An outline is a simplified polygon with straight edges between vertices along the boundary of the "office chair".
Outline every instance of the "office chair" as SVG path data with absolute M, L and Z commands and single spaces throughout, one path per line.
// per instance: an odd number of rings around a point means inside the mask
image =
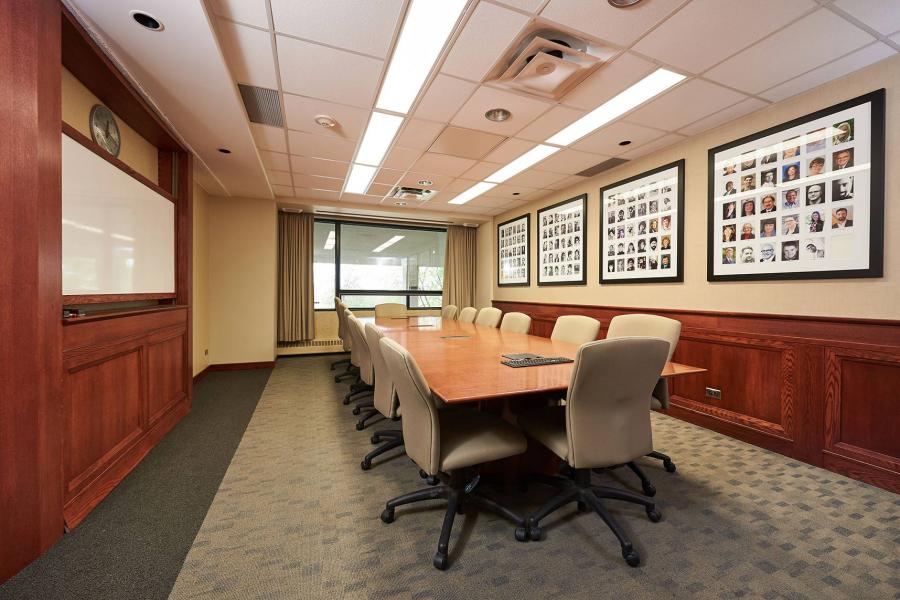
M 448 567 L 448 546 L 455 515 L 469 504 L 491 510 L 513 521 L 523 533 L 525 523 L 522 517 L 475 491 L 480 476 L 472 474 L 471 466 L 522 454 L 526 448 L 525 438 L 517 428 L 496 416 L 477 411 L 439 411 L 428 384 L 412 356 L 401 346 L 385 336 L 380 342 L 384 359 L 398 395 L 403 411 L 402 425 L 406 454 L 429 476 L 440 477 L 445 484 L 415 491 L 389 500 L 380 517 L 384 523 L 394 522 L 396 507 L 410 503 L 441 498 L 448 501 L 436 553 L 431 563 L 441 571 Z
M 472 307 L 464 307 L 460 312 L 457 320 L 462 323 L 473 323 L 477 314 L 477 310 Z
M 343 404 L 348 404 L 355 399 L 358 400 L 373 391 L 374 377 L 370 353 L 365 338 L 364 330 L 361 322 L 347 309 L 347 327 L 352 339 L 351 361 L 359 369 L 359 381 L 352 384 L 350 389 L 343 399 Z M 354 414 L 359 414 L 361 408 L 366 406 L 362 405 L 354 408 Z
M 343 352 L 349 352 L 349 347 L 347 343 L 344 339 L 346 334 L 344 330 L 343 320 L 340 316 L 340 314 L 344 309 L 343 304 L 339 298 L 335 296 L 334 301 L 335 311 L 338 322 L 338 336 L 342 342 Z M 330 365 L 330 370 L 335 370 L 338 365 L 345 364 L 349 366 L 350 362 L 349 357 L 335 361 Z
M 576 315 L 566 315 L 558 317 L 551 334 L 550 339 L 568 342 L 573 344 L 580 345 L 596 340 L 600 327 L 600 321 L 586 316 Z
M 407 310 L 405 304 L 395 303 L 384 303 L 375 305 L 375 317 L 407 317 Z
M 375 377 L 375 388 L 373 398 L 373 408 L 368 410 L 357 424 L 357 429 L 361 429 L 359 422 L 365 426 L 366 419 L 381 413 L 386 419 L 397 420 L 401 414 L 393 382 L 391 378 L 381 350 L 380 341 L 384 336 L 383 331 L 372 323 L 366 323 L 365 328 L 366 339 L 370 351 Z M 373 444 L 379 444 L 382 438 L 387 438 L 386 442 L 365 455 L 361 463 L 362 470 L 369 470 L 374 458 L 394 448 L 403 447 L 403 435 L 401 429 L 385 429 L 374 432 L 371 439 Z
M 681 325 L 679 321 L 656 315 L 642 314 L 633 314 L 629 315 L 618 315 L 611 320 L 607 333 L 606 339 L 630 336 L 646 336 L 664 339 L 670 343 L 667 361 L 671 361 L 680 337 Z M 669 394 L 667 381 L 660 377 L 653 391 L 651 398 L 651 409 L 666 410 L 669 406 Z M 661 460 L 666 471 L 673 474 L 677 468 L 670 457 L 654 450 L 646 456 Z M 655 491 L 647 479 L 639 474 L 645 492 L 652 496 Z
M 441 319 L 451 319 L 449 320 L 455 319 L 457 315 L 458 309 L 455 305 L 447 305 L 442 308 L 441 315 Z
M 352 360 L 352 342 L 347 326 L 346 315 L 345 313 L 349 310 L 346 305 L 340 298 L 335 297 L 335 310 L 338 321 L 338 333 L 341 340 L 344 351 L 349 352 L 351 356 L 346 359 L 346 368 L 344 372 L 335 375 L 334 380 L 337 383 L 348 377 L 356 377 L 357 375 Z
M 474 322 L 478 325 L 496 328 L 500 322 L 502 313 L 499 309 L 492 307 L 485 307 L 480 310 Z
M 520 312 L 511 312 L 503 315 L 503 318 L 499 327 L 501 331 L 508 331 L 518 333 L 526 334 L 530 331 L 531 320 L 530 316 Z
M 536 409 L 520 415 L 519 422 L 524 431 L 563 459 L 571 469 L 568 478 L 557 478 L 564 486 L 562 491 L 528 518 L 526 532 L 530 539 L 539 541 L 541 534 L 540 521 L 566 504 L 577 501 L 579 509 L 589 506 L 599 515 L 619 540 L 623 557 L 630 566 L 635 567 L 640 563 L 640 558 L 623 529 L 603 504 L 602 499 L 613 499 L 643 505 L 649 519 L 656 523 L 662 517 L 652 500 L 627 490 L 591 485 L 591 469 L 631 463 L 652 449 L 652 434 L 646 400 L 667 361 L 668 342 L 657 338 L 631 337 L 591 342 L 581 346 L 576 356 L 565 406 L 553 406 Z

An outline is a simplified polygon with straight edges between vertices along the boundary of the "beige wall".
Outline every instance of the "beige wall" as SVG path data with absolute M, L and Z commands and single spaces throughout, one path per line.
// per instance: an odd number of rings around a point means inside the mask
M 192 261 L 192 306 L 193 374 L 195 375 L 204 370 L 209 364 L 209 265 L 208 208 L 209 198 L 205 191 L 195 182 L 193 186 L 193 238 Z
M 89 122 L 91 108 L 97 104 L 103 104 L 100 100 L 66 69 L 62 67 L 62 120 L 89 138 L 91 137 Z M 137 133 L 116 114 L 116 119 L 121 137 L 121 143 L 119 159 L 155 183 L 158 179 L 158 157 L 157 148 Z
M 480 267 L 476 269 L 475 294 L 475 306 L 479 308 L 490 306 L 495 280 L 492 257 L 493 253 L 493 241 L 495 226 L 491 221 L 480 225 L 477 229 L 476 236 L 476 261 Z
M 496 217 L 493 222 L 498 223 L 529 211 L 536 216 L 536 209 L 582 193 L 588 193 L 588 261 L 586 286 L 550 286 L 538 288 L 536 284 L 537 258 L 533 239 L 531 246 L 531 288 L 493 288 L 493 299 L 633 307 L 690 309 L 716 311 L 900 319 L 900 262 L 895 257 L 899 250 L 896 233 L 900 228 L 900 212 L 892 201 L 900 191 L 900 172 L 895 168 L 900 145 L 900 94 L 900 58 L 893 58 L 690 139 L 589 179 L 584 183 Z M 706 282 L 707 175 L 707 149 L 883 87 L 887 89 L 886 107 L 885 276 L 879 279 L 819 280 L 796 282 Z M 686 158 L 685 197 L 685 262 L 684 283 L 660 284 L 599 285 L 599 188 L 614 182 L 681 158 Z M 492 262 L 496 252 L 492 242 L 492 251 L 478 253 L 479 282 L 486 271 L 493 272 Z
M 276 297 L 276 207 L 273 200 L 217 197 L 208 198 L 209 282 L 209 364 L 223 364 L 272 361 L 275 355 Z

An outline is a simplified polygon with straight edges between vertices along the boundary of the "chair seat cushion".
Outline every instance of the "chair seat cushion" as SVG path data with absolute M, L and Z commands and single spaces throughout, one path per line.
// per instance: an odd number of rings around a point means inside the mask
M 521 454 L 525 451 L 527 444 L 524 436 L 515 426 L 495 416 L 485 413 L 468 410 L 439 411 L 440 424 L 441 446 L 440 471 L 449 471 Z
M 566 427 L 566 406 L 549 406 L 526 412 L 519 416 L 520 427 L 531 437 L 545 446 L 566 461 L 568 457 L 568 443 Z

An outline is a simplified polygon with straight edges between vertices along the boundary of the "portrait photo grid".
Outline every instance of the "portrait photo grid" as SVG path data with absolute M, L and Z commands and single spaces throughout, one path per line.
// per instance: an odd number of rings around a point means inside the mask
M 527 285 L 529 281 L 529 275 L 528 271 L 529 265 L 528 257 L 529 247 L 529 214 L 498 225 L 498 245 L 499 257 L 498 285 Z
M 601 192 L 601 203 L 603 210 L 601 229 L 601 282 L 614 282 L 651 279 L 669 279 L 678 277 L 679 227 L 679 162 L 631 181 L 605 188 Z
M 713 207 L 712 274 L 717 276 L 864 270 L 869 268 L 871 212 L 870 193 L 872 179 L 872 104 L 863 103 L 716 153 L 712 162 Z
M 537 243 L 539 254 L 538 284 L 585 283 L 585 226 L 586 194 L 555 206 L 540 210 L 538 214 L 538 236 Z

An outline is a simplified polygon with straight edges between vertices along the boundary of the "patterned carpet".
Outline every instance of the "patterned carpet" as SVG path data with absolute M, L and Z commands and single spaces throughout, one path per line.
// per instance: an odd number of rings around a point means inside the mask
M 338 402 L 346 387 L 332 382 L 328 357 L 280 359 L 175 584 L 170 598 L 426 599 L 527 598 L 900 598 L 900 496 L 787 458 L 662 415 L 652 415 L 657 448 L 672 455 L 679 467 L 675 475 L 666 474 L 657 461 L 646 460 L 664 518 L 659 524 L 649 522 L 641 508 L 607 502 L 632 536 L 643 560 L 639 569 L 626 567 L 613 536 L 595 515 L 564 508 L 545 521 L 545 540 L 523 544 L 514 541 L 512 525 L 492 515 L 469 511 L 457 518 L 451 542 L 451 567 L 443 573 L 430 566 L 443 516 L 442 503 L 398 509 L 396 522 L 387 526 L 378 519 L 386 499 L 424 486 L 410 460 L 400 454 L 363 473 L 358 464 L 370 447 L 370 429 L 357 433 L 349 408 Z M 512 505 L 527 511 L 548 497 L 549 491 L 534 485 Z M 595 476 L 598 483 L 636 487 L 630 473 Z

